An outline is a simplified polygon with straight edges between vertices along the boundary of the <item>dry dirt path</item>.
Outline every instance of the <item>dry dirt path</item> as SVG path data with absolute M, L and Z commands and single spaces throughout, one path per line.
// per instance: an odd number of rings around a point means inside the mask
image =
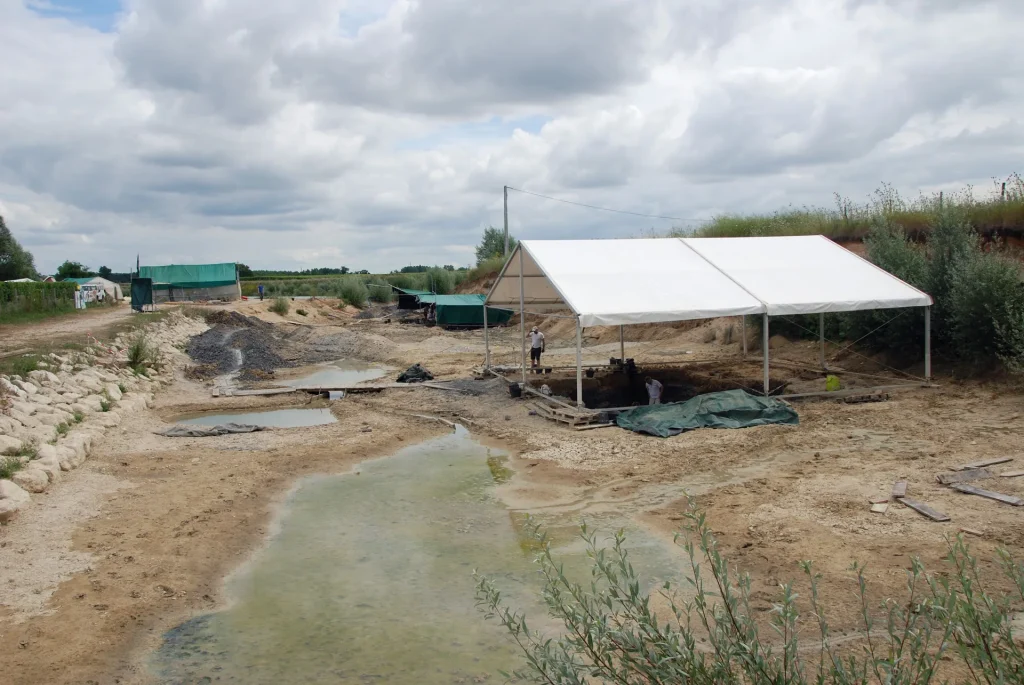
M 41 342 L 52 343 L 75 339 L 83 342 L 88 333 L 97 334 L 111 327 L 124 322 L 131 316 L 131 308 L 126 302 L 114 307 L 104 307 L 75 312 L 31 323 L 19 324 L 5 324 L 0 327 L 0 354 L 24 348 L 31 348 Z

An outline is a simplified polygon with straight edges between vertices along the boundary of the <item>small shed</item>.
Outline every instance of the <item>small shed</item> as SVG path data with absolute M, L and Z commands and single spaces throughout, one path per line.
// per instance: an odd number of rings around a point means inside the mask
M 213 264 L 149 266 L 140 266 L 138 278 L 152 280 L 153 299 L 155 303 L 166 302 L 209 300 L 240 300 L 241 292 L 235 263 L 218 263 Z
M 409 289 L 405 289 L 394 286 L 392 286 L 393 291 L 397 296 L 399 310 L 416 310 L 423 306 L 418 298 L 421 296 L 432 295 L 432 293 L 428 291 Z
M 436 322 L 438 326 L 453 327 L 484 327 L 484 304 L 486 296 L 482 294 L 437 295 L 426 294 L 418 296 L 419 302 L 423 305 L 436 305 Z M 511 309 L 488 308 L 486 322 L 488 326 L 502 325 L 508 322 L 514 313 Z

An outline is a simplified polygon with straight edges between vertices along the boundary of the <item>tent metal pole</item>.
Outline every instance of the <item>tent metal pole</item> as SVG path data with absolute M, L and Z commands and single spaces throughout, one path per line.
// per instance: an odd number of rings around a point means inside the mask
M 522 371 L 522 381 L 524 388 L 527 383 L 526 348 L 525 304 L 524 258 L 521 245 L 518 249 L 519 253 L 519 269 L 520 303 L 521 353 Z
M 741 316 L 741 327 L 742 349 L 742 353 L 745 358 L 748 352 L 747 346 L 748 348 L 746 329 L 746 315 Z
M 820 362 L 823 370 L 827 370 L 825 358 L 825 332 L 824 313 L 819 313 L 819 327 L 820 349 Z
M 576 376 L 577 398 L 577 405 L 580 409 L 584 407 L 583 399 L 582 372 L 582 355 L 581 351 L 582 345 L 582 328 L 580 325 L 579 318 L 577 318 L 576 325 Z
M 763 314 L 762 336 L 763 358 L 763 380 L 764 396 L 769 396 L 770 390 L 769 367 L 769 317 L 767 313 Z
M 486 303 L 483 306 L 483 328 L 485 344 L 485 370 L 490 369 L 489 333 L 487 325 L 487 308 Z
M 931 381 L 931 327 L 930 306 L 925 306 L 925 379 Z
M 624 326 L 620 324 L 619 328 L 620 348 L 620 360 L 625 360 L 624 351 Z

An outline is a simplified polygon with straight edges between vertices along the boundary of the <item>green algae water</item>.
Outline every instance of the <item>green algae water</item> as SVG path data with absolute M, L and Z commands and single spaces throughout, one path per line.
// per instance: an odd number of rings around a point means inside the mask
M 287 499 L 265 547 L 227 581 L 228 607 L 219 612 L 197 616 L 167 632 L 150 665 L 158 683 L 213 683 L 287 685 L 302 683 L 384 683 L 397 685 L 502 682 L 499 671 L 517 668 L 521 663 L 500 625 L 486 621 L 475 606 L 473 570 L 492 576 L 512 604 L 526 609 L 534 624 L 543 625 L 545 611 L 537 604 L 540 581 L 530 545 L 524 544 L 521 513 L 513 515 L 493 496 L 495 482 L 506 477 L 502 453 L 479 444 L 460 428 L 453 434 L 402 450 L 393 456 L 360 464 L 355 473 L 303 479 Z M 604 532 L 612 533 L 611 524 L 627 527 L 632 562 L 652 586 L 667 579 L 676 580 L 683 561 L 680 550 L 608 515 L 594 522 Z M 590 568 L 581 544 L 571 535 L 578 521 L 538 516 L 552 534 L 557 554 L 575 575 Z

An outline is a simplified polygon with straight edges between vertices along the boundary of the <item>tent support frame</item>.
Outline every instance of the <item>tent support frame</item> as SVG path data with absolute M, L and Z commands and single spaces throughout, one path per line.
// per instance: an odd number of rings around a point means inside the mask
M 523 273 L 524 271 L 524 262 L 522 249 L 518 249 L 519 257 L 519 274 L 520 296 L 520 320 L 521 342 L 522 382 L 524 388 L 527 384 L 526 347 L 525 303 L 525 285 Z
M 742 349 L 742 353 L 743 357 L 746 357 L 748 353 L 747 345 L 746 322 L 746 314 L 741 317 L 741 329 Z
M 624 350 L 624 326 L 620 324 L 619 329 L 620 354 L 620 360 L 624 361 L 625 357 Z
M 576 378 L 577 400 L 577 407 L 581 409 L 585 406 L 583 400 L 583 390 L 582 353 L 582 330 L 578 316 L 576 322 Z
M 762 332 L 763 366 L 763 388 L 765 397 L 769 396 L 770 392 L 769 363 L 769 317 L 767 313 L 763 313 Z
M 925 306 L 925 321 L 925 380 L 931 381 L 931 318 L 930 314 L 931 310 L 931 306 Z
M 483 305 L 483 328 L 485 347 L 485 364 L 484 366 L 485 370 L 490 368 L 491 362 L 489 343 L 489 335 L 487 323 L 488 323 L 487 316 L 487 306 L 485 302 Z
M 825 332 L 824 313 L 820 313 L 819 318 L 820 359 L 820 363 L 823 370 L 827 370 L 825 355 Z

